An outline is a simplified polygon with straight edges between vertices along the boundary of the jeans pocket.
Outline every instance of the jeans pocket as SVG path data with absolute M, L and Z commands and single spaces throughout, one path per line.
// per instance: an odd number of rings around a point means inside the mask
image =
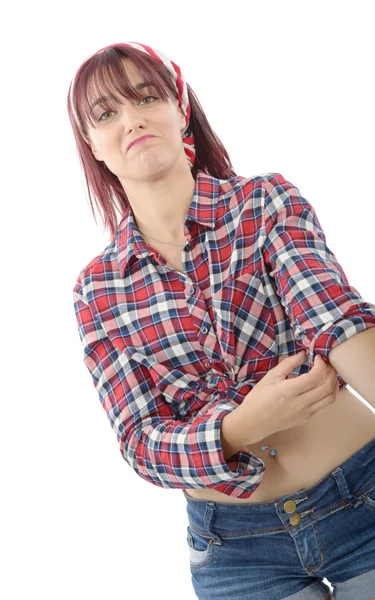
M 189 526 L 187 528 L 187 541 L 189 549 L 191 568 L 199 568 L 211 563 L 214 557 L 214 546 L 213 539 L 198 533 Z

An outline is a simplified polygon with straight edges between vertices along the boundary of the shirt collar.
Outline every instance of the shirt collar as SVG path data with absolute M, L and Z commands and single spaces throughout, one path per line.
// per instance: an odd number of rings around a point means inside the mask
M 198 169 L 196 176 L 194 194 L 186 218 L 199 224 L 204 227 L 215 228 L 217 213 L 217 207 L 219 198 L 223 190 L 228 196 L 228 185 L 223 188 L 221 184 L 229 181 L 218 179 Z M 119 270 L 122 278 L 124 275 L 126 267 L 132 256 L 135 256 L 140 259 L 148 255 L 149 251 L 147 244 L 144 241 L 136 225 L 133 210 L 129 206 L 124 215 L 117 228 L 115 240 L 115 251 L 117 254 Z

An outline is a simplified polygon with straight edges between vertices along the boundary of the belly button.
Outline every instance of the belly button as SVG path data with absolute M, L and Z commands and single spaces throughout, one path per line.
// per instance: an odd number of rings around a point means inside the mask
M 262 445 L 261 448 L 262 451 L 267 450 L 265 449 L 270 449 L 269 452 L 268 453 L 271 457 L 275 457 L 277 453 L 277 452 L 274 448 L 270 448 L 270 446 L 264 445 Z

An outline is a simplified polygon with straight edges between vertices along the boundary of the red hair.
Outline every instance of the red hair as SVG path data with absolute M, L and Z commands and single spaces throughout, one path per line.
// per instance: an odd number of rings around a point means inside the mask
M 151 81 L 162 99 L 177 98 L 176 90 L 170 74 L 164 65 L 149 55 L 137 49 L 118 43 L 109 46 L 99 53 L 92 56 L 82 64 L 75 76 L 72 100 L 70 95 L 72 83 L 69 88 L 67 103 L 68 114 L 72 127 L 80 162 L 85 176 L 91 209 L 96 223 L 95 213 L 92 198 L 101 216 L 104 229 L 108 231 L 113 242 L 118 225 L 116 208 L 120 215 L 120 220 L 129 206 L 127 195 L 117 176 L 108 169 L 104 162 L 97 161 L 90 148 L 87 124 L 94 126 L 95 115 L 90 107 L 89 91 L 94 87 L 96 93 L 100 96 L 110 93 L 120 102 L 120 96 L 137 100 L 142 96 L 135 91 L 128 78 L 122 62 L 122 58 L 129 58 L 136 65 L 146 81 Z M 227 179 L 236 175 L 225 147 L 212 129 L 198 100 L 190 86 L 187 84 L 191 112 L 189 126 L 194 136 L 195 154 L 195 162 L 191 171 L 194 179 L 198 170 L 202 170 L 214 177 L 221 179 Z M 104 109 L 109 111 L 113 109 L 107 102 L 103 102 Z

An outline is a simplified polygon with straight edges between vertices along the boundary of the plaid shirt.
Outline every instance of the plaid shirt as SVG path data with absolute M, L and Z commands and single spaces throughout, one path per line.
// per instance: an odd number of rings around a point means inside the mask
M 183 273 L 173 269 L 162 256 L 145 241 L 137 228 L 132 210 L 128 208 L 118 227 L 115 239 L 80 272 L 74 290 L 74 307 L 86 365 L 118 441 L 122 456 L 141 478 L 163 488 L 212 488 L 235 498 L 249 498 L 260 484 L 265 467 L 264 462 L 245 447 L 225 461 L 221 441 L 221 422 L 226 415 L 241 403 L 245 395 L 282 359 L 303 349 L 308 351 L 305 361 L 291 372 L 296 376 L 309 371 L 317 352 L 327 360 L 330 349 L 364 329 L 375 326 L 375 305 L 365 301 L 349 281 L 328 244 L 314 209 L 298 190 L 279 173 L 267 173 L 249 178 L 237 176 L 223 181 L 198 170 L 194 194 L 184 225 L 188 241 L 182 250 Z M 340 389 L 346 382 L 339 376 Z

